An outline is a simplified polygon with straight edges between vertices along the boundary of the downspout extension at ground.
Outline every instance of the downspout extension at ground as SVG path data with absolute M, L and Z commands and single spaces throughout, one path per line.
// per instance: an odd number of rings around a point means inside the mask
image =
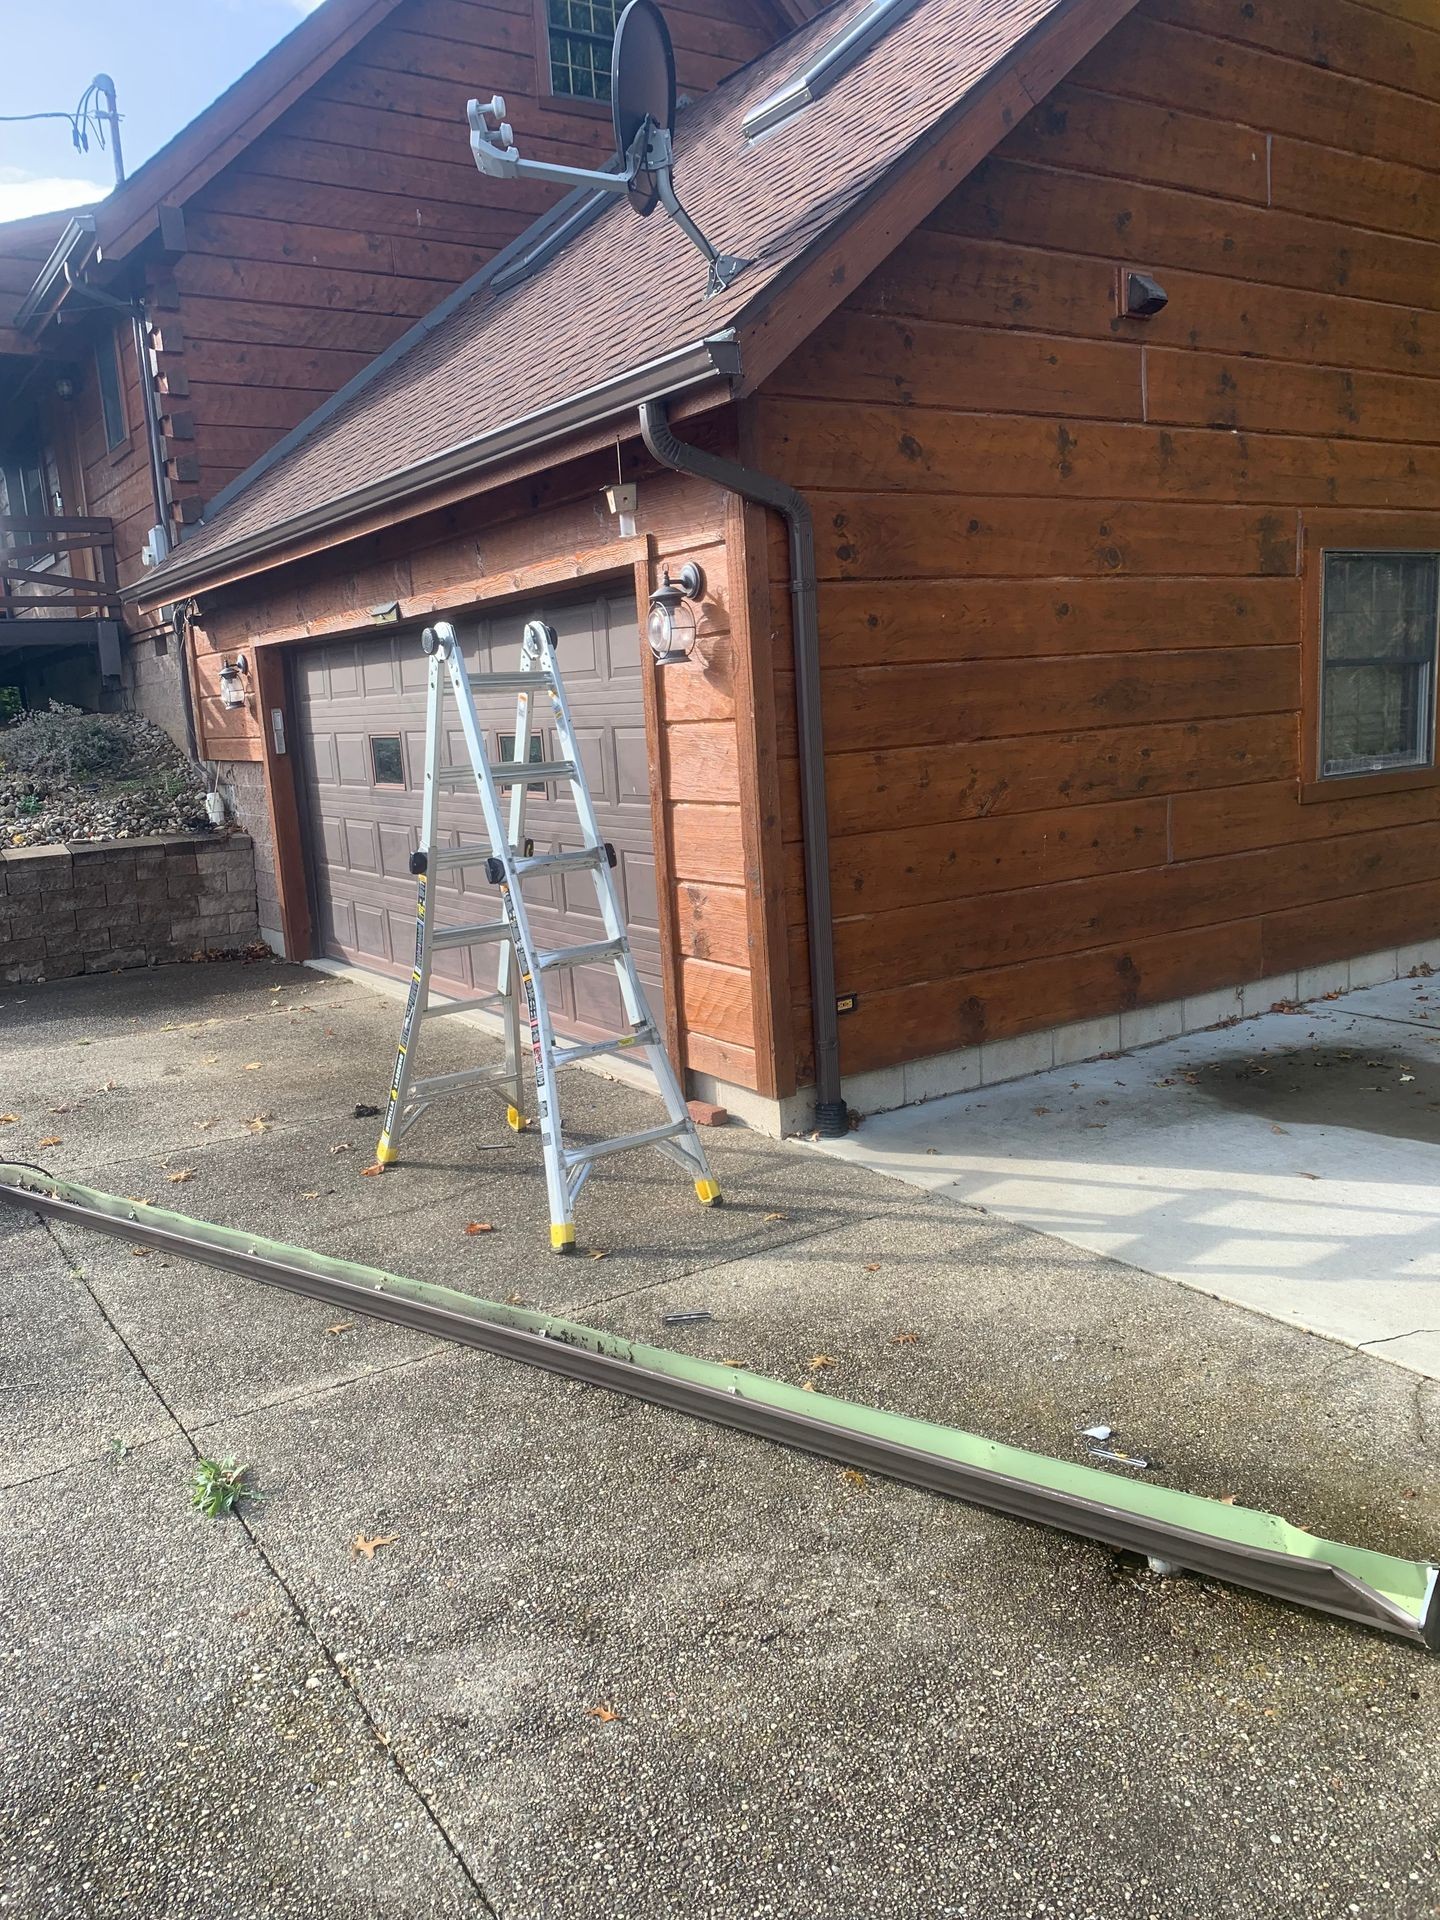
M 670 426 L 664 401 L 650 399 L 639 406 L 640 433 L 649 452 L 663 467 L 711 481 L 744 499 L 777 510 L 786 520 L 789 542 L 807 922 L 816 1082 L 815 1129 L 824 1138 L 841 1138 L 848 1132 L 848 1111 L 842 1094 L 839 1062 L 828 828 L 821 698 L 816 571 L 812 515 L 802 494 L 777 478 L 679 440 Z

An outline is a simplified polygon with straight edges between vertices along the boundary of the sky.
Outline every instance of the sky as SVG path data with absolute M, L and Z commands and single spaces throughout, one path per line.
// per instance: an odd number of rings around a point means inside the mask
M 49 111 L 72 112 L 96 72 L 108 72 L 117 86 L 126 172 L 132 173 L 321 2 L 317 0 L 46 0 L 42 5 L 0 0 L 5 19 L 0 74 L 0 221 L 102 198 L 114 183 L 111 155 L 92 142 L 88 155 L 75 152 L 68 125 L 58 119 L 13 125 L 4 116 Z

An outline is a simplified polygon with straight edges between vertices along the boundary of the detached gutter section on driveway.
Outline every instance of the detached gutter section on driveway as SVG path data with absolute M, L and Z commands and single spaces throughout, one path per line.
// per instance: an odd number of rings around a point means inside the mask
M 1436 1567 L 1321 1540 L 1279 1518 L 994 1443 L 973 1434 L 837 1399 L 669 1349 L 619 1339 L 591 1327 L 321 1255 L 60 1180 L 28 1167 L 0 1162 L 0 1198 L 16 1206 L 368 1315 L 760 1436 L 919 1487 L 1064 1529 L 1142 1554 L 1162 1571 L 1193 1571 L 1325 1611 L 1436 1649 L 1440 1642 Z

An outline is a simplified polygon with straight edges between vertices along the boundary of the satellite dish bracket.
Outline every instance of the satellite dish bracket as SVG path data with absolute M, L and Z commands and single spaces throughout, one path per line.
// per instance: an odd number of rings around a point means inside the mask
M 662 205 L 708 262 L 707 298 L 727 288 L 752 261 L 716 250 L 681 204 L 673 187 L 673 151 L 671 134 L 646 117 L 624 156 L 623 170 L 594 170 L 521 158 L 516 148 L 513 129 L 505 118 L 505 100 L 497 94 L 488 101 L 470 100 L 467 111 L 472 154 L 478 169 L 487 176 L 504 179 L 524 178 L 575 188 L 625 194 L 641 173 L 652 175 Z

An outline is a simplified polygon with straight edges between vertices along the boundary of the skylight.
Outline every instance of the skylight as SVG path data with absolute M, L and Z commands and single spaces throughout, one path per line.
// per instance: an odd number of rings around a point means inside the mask
M 742 132 L 747 139 L 753 139 L 790 118 L 831 88 L 900 18 L 913 9 L 918 0 L 870 0 L 845 29 L 824 45 L 809 63 L 780 88 L 748 111 L 742 121 Z

